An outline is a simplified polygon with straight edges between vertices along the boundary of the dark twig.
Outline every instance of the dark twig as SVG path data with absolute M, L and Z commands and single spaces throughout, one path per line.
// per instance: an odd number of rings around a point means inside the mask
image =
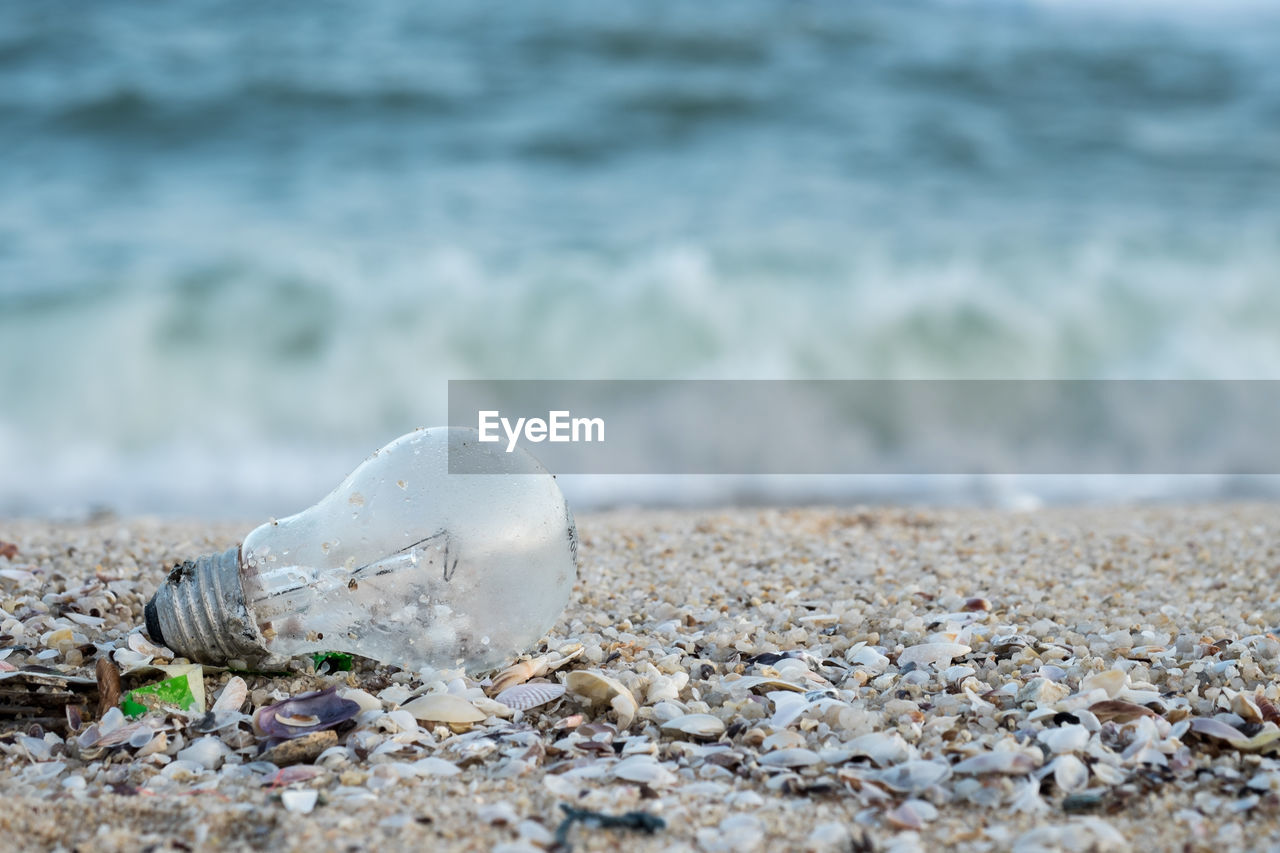
M 652 834 L 666 827 L 665 821 L 661 818 L 643 811 L 633 811 L 618 815 L 608 815 L 584 809 L 578 809 L 566 804 L 561 804 L 561 808 L 567 815 L 556 830 L 555 841 L 558 850 L 569 851 L 568 834 L 574 823 L 579 822 L 595 828 L 614 829 L 633 829 Z

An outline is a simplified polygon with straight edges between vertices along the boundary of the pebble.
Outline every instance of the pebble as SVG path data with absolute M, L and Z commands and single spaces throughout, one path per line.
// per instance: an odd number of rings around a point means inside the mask
M 618 514 L 581 520 L 583 569 L 571 607 L 541 646 L 497 673 L 399 671 L 357 660 L 354 671 L 317 677 L 301 666 L 281 677 L 205 671 L 213 715 L 149 712 L 138 721 L 84 704 L 57 726 L 12 725 L 0 742 L 0 779 L 10 824 L 40 820 L 34 802 L 62 797 L 93 818 L 57 827 L 62 847 L 92 847 L 89 827 L 145 835 L 145 825 L 105 810 L 104 802 L 148 808 L 187 795 L 212 843 L 232 838 L 216 816 L 275 810 L 302 814 L 328 838 L 403 846 L 419 832 L 445 846 L 545 848 L 553 842 L 559 801 L 611 816 L 640 811 L 667 821 L 653 845 L 681 849 L 1115 849 L 1126 836 L 1167 848 L 1187 836 L 1218 849 L 1280 845 L 1273 804 L 1280 787 L 1276 627 L 1267 603 L 1280 530 L 1273 508 L 1039 511 L 1015 519 L 999 513 L 820 510 Z M 140 668 L 119 676 L 134 687 L 173 655 L 137 633 L 141 605 L 173 561 L 234 543 L 199 527 L 135 525 L 126 550 L 106 528 L 52 528 L 21 521 L 2 535 L 20 545 L 13 576 L 0 576 L 0 631 L 14 640 L 0 651 L 0 683 L 40 664 L 42 677 L 97 682 L 97 669 L 118 658 Z M 273 704 L 332 686 L 355 713 L 333 727 L 277 744 L 252 728 L 252 715 Z M 574 837 L 626 848 L 634 830 L 576 828 Z M 290 850 L 307 838 L 280 829 L 267 846 Z M 116 847 L 195 843 L 195 833 Z M 114 788 L 147 796 L 104 798 Z M 75 558 L 62 540 L 79 536 Z
M 279 767 L 315 761 L 322 752 L 329 748 L 337 745 L 339 740 L 337 733 L 332 730 L 325 730 L 310 733 L 293 739 L 283 741 L 272 747 L 262 754 L 261 759 Z

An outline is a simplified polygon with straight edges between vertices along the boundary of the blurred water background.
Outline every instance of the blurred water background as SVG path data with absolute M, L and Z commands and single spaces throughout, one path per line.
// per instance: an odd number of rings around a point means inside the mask
M 78 514 L 92 509 L 233 516 L 296 511 L 319 497 L 371 450 L 412 427 L 442 422 L 448 378 L 1280 378 L 1280 9 L 1265 3 L 783 2 L 330 3 L 306 7 L 248 2 L 44 2 L 0 5 L 0 514 Z M 912 496 L 937 500 L 1022 501 L 1028 488 L 973 481 L 645 481 L 626 478 L 565 483 L 577 504 Z M 1240 486 L 1199 479 L 1119 480 L 1089 484 L 1092 496 L 1219 496 Z

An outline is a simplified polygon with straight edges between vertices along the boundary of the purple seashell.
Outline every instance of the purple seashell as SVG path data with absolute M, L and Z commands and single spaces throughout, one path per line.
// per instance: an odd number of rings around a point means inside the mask
M 359 703 L 336 696 L 337 686 L 323 690 L 299 695 L 260 709 L 254 714 L 254 725 L 260 732 L 273 738 L 290 739 L 314 732 L 332 728 L 356 715 L 360 709 Z

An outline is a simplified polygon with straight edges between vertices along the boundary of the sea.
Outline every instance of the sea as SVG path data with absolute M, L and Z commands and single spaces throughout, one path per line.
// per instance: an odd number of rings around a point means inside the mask
M 372 450 L 414 427 L 444 422 L 448 379 L 1149 379 L 1280 379 L 1280 6 L 1262 2 L 1019 0 L 480 2 L 275 4 L 238 0 L 42 2 L 0 4 L 0 514 L 75 518 L 100 513 L 252 517 L 290 514 L 319 498 Z M 574 506 L 893 501 L 1028 507 L 1056 501 L 1203 499 L 1280 494 L 1269 478 L 564 478 Z

